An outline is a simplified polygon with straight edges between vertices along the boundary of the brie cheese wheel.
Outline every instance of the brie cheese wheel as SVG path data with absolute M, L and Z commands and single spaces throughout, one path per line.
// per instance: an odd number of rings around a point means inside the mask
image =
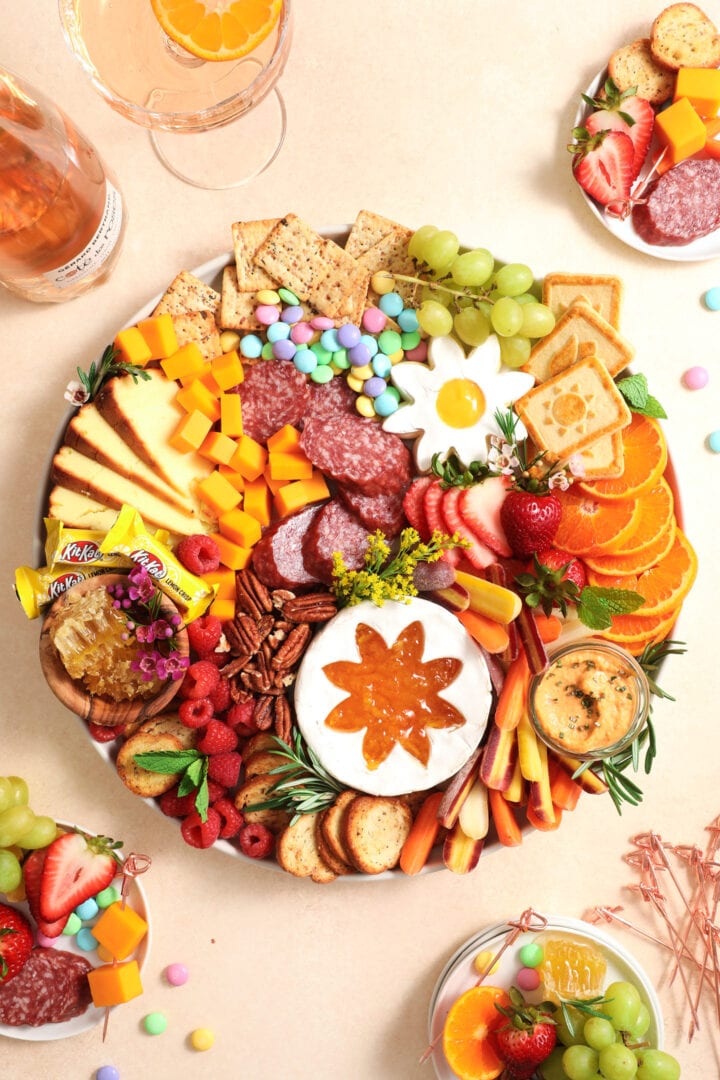
M 431 788 L 454 775 L 481 741 L 486 727 L 492 699 L 491 681 L 484 657 L 456 617 L 435 603 L 413 597 L 409 603 L 389 601 L 380 607 L 368 601 L 341 610 L 314 638 L 302 660 L 295 686 L 294 704 L 299 730 L 326 770 L 347 787 L 374 795 L 397 795 Z M 397 660 L 399 638 L 409 643 L 407 660 Z M 355 717 L 349 728 L 338 730 L 339 715 Z M 383 661 L 395 676 L 383 684 Z M 383 749 L 374 756 L 368 749 L 380 745 Z M 371 647 L 360 649 L 362 640 L 369 641 Z M 406 709 L 401 708 L 400 697 L 405 695 Z M 405 748 L 409 737 L 414 749 Z

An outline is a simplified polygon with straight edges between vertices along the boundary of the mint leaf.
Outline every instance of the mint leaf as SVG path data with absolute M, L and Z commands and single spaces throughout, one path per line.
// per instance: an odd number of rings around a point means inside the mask
M 133 757 L 134 762 L 141 767 L 149 771 L 164 774 L 176 774 L 182 772 L 195 761 L 202 756 L 200 752 L 193 749 L 187 750 L 152 751 L 135 755 Z
M 667 414 L 658 400 L 649 394 L 643 408 L 637 407 L 631 410 L 646 416 L 658 419 L 667 419 Z
M 657 399 L 650 394 L 646 377 L 640 372 L 619 381 L 617 387 L 627 403 L 631 411 L 654 418 L 666 418 L 667 414 Z
M 206 757 L 203 763 L 202 778 L 198 787 L 197 794 L 195 800 L 195 807 L 203 823 L 207 820 L 207 812 L 209 804 L 209 790 L 207 778 L 208 763 Z
M 613 615 L 630 614 L 642 606 L 645 600 L 640 594 L 631 590 L 587 586 L 582 590 L 577 606 L 577 615 L 583 624 L 594 630 L 604 630 L 611 628 Z

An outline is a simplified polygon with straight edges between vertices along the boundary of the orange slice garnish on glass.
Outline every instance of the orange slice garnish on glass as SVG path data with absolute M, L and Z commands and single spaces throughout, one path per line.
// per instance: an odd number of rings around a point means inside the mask
M 272 31 L 278 22 L 282 8 L 282 0 L 151 0 L 152 9 L 166 34 L 191 54 L 209 61 L 223 61 L 239 59 L 249 55 Z
M 502 988 L 481 985 L 469 989 L 455 1001 L 448 1012 L 443 1031 L 443 1049 L 449 1065 L 460 1080 L 494 1080 L 503 1072 L 505 1064 L 495 1050 L 492 1034 L 498 1027 L 507 1022 L 507 1018 L 495 1008 L 495 1003 L 507 1008 L 511 1004 L 509 996 Z

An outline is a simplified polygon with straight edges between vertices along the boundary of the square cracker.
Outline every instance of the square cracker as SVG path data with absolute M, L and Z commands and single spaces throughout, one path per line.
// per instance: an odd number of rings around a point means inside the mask
M 177 315 L 201 311 L 216 313 L 220 304 L 220 293 L 188 271 L 183 270 L 174 278 L 153 312 L 153 316 L 165 313 Z
M 386 270 L 394 274 L 416 276 L 417 270 L 414 260 L 407 254 L 407 247 L 413 231 L 402 226 L 396 226 L 394 230 L 383 237 L 364 253 L 358 257 L 358 262 L 369 270 L 371 276 L 381 270 Z M 406 306 L 414 307 L 417 288 L 416 284 L 409 282 L 395 281 L 394 289 L 402 298 Z M 371 291 L 372 300 L 377 301 L 377 295 Z
M 622 475 L 624 468 L 624 450 L 621 430 L 602 437 L 577 453 L 584 467 L 584 479 L 590 480 L 614 478 Z
M 219 331 L 213 313 L 206 311 L 194 312 L 171 316 L 175 330 L 179 348 L 192 341 L 197 343 L 204 357 L 208 361 L 221 354 L 222 350 Z
M 547 453 L 552 461 L 565 459 L 589 446 L 597 440 L 618 431 L 631 421 L 630 410 L 604 365 L 596 356 L 589 356 L 534 387 L 514 403 L 514 408 L 538 449 Z
M 557 272 L 546 275 L 543 282 L 543 303 L 549 307 L 557 319 L 576 302 L 586 303 L 617 330 L 620 324 L 620 312 L 623 290 L 622 281 L 614 276 L 574 274 Z
M 359 319 L 362 313 L 369 283 L 370 274 L 354 258 L 332 241 L 323 238 L 296 215 L 289 214 L 278 222 L 256 253 L 255 261 L 276 281 L 292 290 L 302 300 L 308 300 L 319 313 L 337 319 Z
M 347 252 L 357 259 L 390 233 L 403 228 L 399 224 L 372 211 L 361 210 L 358 214 L 349 234 L 345 247 Z
M 220 325 L 225 329 L 249 331 L 256 331 L 261 327 L 255 315 L 255 310 L 257 303 L 254 291 L 240 291 L 238 287 L 238 278 L 235 266 L 230 265 L 225 267 L 223 273 L 221 303 L 219 315 Z
M 531 351 L 528 363 L 521 369 L 534 375 L 539 384 L 566 368 L 590 355 L 596 355 L 605 366 L 609 374 L 614 377 L 630 363 L 635 353 L 634 348 L 608 322 L 586 303 L 576 302 L 561 316 L 550 334 L 538 341 Z
M 276 281 L 272 278 L 260 267 L 255 264 L 255 254 L 277 223 L 279 218 L 248 221 L 233 222 L 232 229 L 233 246 L 236 265 L 238 290 L 244 292 L 276 288 Z

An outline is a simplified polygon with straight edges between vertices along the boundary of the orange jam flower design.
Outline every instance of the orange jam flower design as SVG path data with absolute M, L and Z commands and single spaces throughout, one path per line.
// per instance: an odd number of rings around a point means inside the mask
M 426 767 L 431 747 L 427 732 L 428 728 L 456 728 L 466 721 L 457 708 L 439 696 L 439 692 L 448 687 L 460 673 L 464 662 L 452 657 L 440 657 L 427 662 L 422 661 L 425 642 L 425 633 L 421 622 L 416 620 L 403 629 L 390 647 L 376 630 L 362 622 L 356 627 L 355 638 L 360 656 L 360 662 L 340 661 L 325 665 L 322 670 L 331 683 L 349 694 L 325 717 L 325 724 L 335 731 L 358 732 L 364 729 L 363 755 L 368 768 L 374 770 L 388 757 L 397 743 Z

